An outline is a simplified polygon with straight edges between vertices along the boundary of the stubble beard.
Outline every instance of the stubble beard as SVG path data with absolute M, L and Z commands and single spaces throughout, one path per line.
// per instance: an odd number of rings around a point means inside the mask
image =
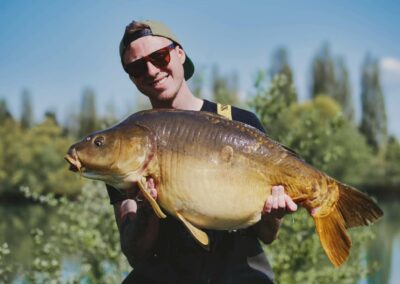
M 172 105 L 173 102 L 179 94 L 182 88 L 183 82 L 182 80 L 179 85 L 175 88 L 171 90 L 167 89 L 160 93 L 155 92 L 149 95 L 145 93 L 144 93 L 150 100 L 153 106 L 156 105 Z

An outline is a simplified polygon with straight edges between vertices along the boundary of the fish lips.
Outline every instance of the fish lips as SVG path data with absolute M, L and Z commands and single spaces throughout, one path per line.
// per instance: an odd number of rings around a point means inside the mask
M 71 148 L 68 152 L 64 157 L 64 158 L 70 165 L 69 170 L 75 172 L 80 172 L 82 169 L 82 165 L 79 160 L 75 149 L 73 148 L 72 150 Z

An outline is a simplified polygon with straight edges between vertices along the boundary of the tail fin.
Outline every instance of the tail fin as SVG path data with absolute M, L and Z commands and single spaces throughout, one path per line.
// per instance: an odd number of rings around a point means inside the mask
M 339 188 L 339 198 L 337 206 L 345 222 L 345 227 L 350 228 L 358 226 L 366 226 L 370 224 L 378 219 L 383 216 L 383 212 L 371 198 L 352 187 L 338 182 Z
M 313 216 L 316 224 L 316 230 L 320 238 L 321 243 L 328 257 L 335 267 L 337 267 L 344 263 L 348 257 L 351 245 L 351 241 L 345 229 L 357 226 L 368 225 L 376 220 L 384 214 L 371 198 L 351 187 L 337 182 L 339 189 L 339 198 L 333 209 L 328 215 L 320 217 L 316 216 Z

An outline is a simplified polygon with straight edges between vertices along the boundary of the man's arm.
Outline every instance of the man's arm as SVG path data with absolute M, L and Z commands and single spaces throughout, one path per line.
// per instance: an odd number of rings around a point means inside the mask
M 121 249 L 132 267 L 139 261 L 148 255 L 154 246 L 158 236 L 159 228 L 159 220 L 147 202 L 141 202 L 132 192 L 137 192 L 136 187 L 128 192 L 128 199 L 117 202 L 114 205 L 114 211 L 116 220 L 120 234 Z
M 261 220 L 256 224 L 253 227 L 257 234 L 258 238 L 266 244 L 272 243 L 276 239 L 284 214 L 291 213 L 297 210 L 297 206 L 288 195 L 284 193 L 284 186 L 272 186 L 272 194 L 268 198 L 264 206 Z

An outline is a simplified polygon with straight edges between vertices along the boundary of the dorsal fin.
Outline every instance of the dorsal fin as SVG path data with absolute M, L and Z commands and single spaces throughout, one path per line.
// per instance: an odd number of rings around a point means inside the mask
M 302 161 L 305 161 L 297 152 L 290 148 L 282 144 L 280 144 L 283 148 L 289 152 L 297 158 Z

